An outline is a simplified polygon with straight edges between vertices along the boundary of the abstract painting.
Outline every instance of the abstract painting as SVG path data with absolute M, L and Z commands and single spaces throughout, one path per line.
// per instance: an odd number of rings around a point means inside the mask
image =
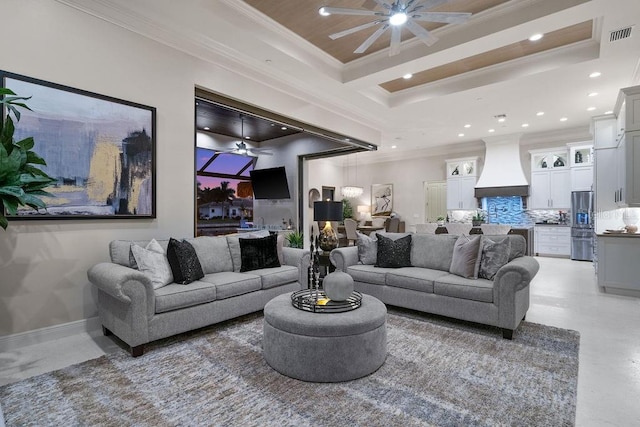
M 32 136 L 35 141 L 34 151 L 46 161 L 47 165 L 41 168 L 57 181 L 45 189 L 55 197 L 42 197 L 48 208 L 37 211 L 25 207 L 15 215 L 8 215 L 8 219 L 69 219 L 92 218 L 155 218 L 155 108 L 15 74 L 0 71 L 3 87 L 8 88 L 20 96 L 31 97 L 26 103 L 32 111 L 22 109 L 20 121 L 16 123 L 15 140 Z
M 373 184 L 371 187 L 371 194 L 372 216 L 389 216 L 393 210 L 393 184 Z

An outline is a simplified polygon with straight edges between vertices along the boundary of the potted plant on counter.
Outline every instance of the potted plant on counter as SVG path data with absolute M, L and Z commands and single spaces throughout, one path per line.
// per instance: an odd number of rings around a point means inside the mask
M 15 125 L 11 115 L 15 116 L 16 124 L 20 119 L 20 113 L 18 107 L 31 110 L 23 101 L 27 100 L 31 97 L 20 97 L 8 88 L 0 88 L 0 110 L 6 108 L 7 112 L 4 120 L 0 120 L 0 200 L 2 204 L 0 208 L 0 227 L 6 229 L 8 225 L 5 213 L 16 215 L 19 206 L 27 206 L 35 210 L 46 208 L 46 204 L 39 198 L 43 196 L 54 196 L 43 190 L 55 180 L 34 165 L 46 165 L 45 160 L 31 150 L 34 146 L 34 140 L 31 136 L 19 141 L 14 140 Z
M 436 222 L 438 226 L 444 226 L 445 222 L 445 217 L 441 216 L 438 216 Z
M 293 232 L 286 234 L 286 239 L 289 245 L 289 247 L 296 248 L 303 248 L 304 246 L 304 238 L 303 233 L 302 233 L 298 231 L 293 231 Z
M 483 212 L 481 211 L 476 211 L 476 212 L 472 218 L 472 224 L 474 227 L 478 227 L 479 226 L 483 223 L 485 222 L 485 216 Z

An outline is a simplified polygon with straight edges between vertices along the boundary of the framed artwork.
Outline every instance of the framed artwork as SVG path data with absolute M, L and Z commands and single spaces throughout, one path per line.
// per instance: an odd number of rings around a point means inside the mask
M 371 203 L 372 209 L 371 216 L 389 216 L 393 210 L 393 184 L 373 184 L 371 187 Z
M 35 142 L 34 151 L 48 163 L 41 169 L 57 181 L 45 189 L 56 197 L 41 197 L 47 206 L 46 210 L 36 211 L 30 208 L 21 208 L 16 215 L 7 215 L 7 219 L 72 219 L 155 218 L 155 170 L 156 112 L 155 108 L 48 82 L 6 72 L 0 71 L 1 87 L 9 88 L 19 96 L 32 97 L 26 103 L 32 111 L 21 109 L 21 118 L 16 124 L 15 140 L 33 136 Z

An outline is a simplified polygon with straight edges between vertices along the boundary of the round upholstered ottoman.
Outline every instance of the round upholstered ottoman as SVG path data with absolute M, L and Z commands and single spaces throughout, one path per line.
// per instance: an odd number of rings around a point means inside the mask
M 263 354 L 268 364 L 280 373 L 299 380 L 315 382 L 338 382 L 351 380 L 365 376 L 374 372 L 384 363 L 387 354 L 386 333 L 386 307 L 382 302 L 369 295 L 363 295 L 362 304 L 357 310 L 339 313 L 314 313 L 300 310 L 292 306 L 290 293 L 275 298 L 267 303 L 264 309 L 263 340 Z

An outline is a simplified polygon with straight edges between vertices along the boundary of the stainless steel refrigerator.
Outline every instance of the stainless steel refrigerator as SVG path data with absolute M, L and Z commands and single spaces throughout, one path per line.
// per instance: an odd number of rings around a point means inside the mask
M 593 250 L 595 234 L 594 233 L 594 214 L 593 191 L 573 191 L 571 198 L 571 211 L 572 217 L 571 228 L 571 259 L 578 260 L 593 261 Z

